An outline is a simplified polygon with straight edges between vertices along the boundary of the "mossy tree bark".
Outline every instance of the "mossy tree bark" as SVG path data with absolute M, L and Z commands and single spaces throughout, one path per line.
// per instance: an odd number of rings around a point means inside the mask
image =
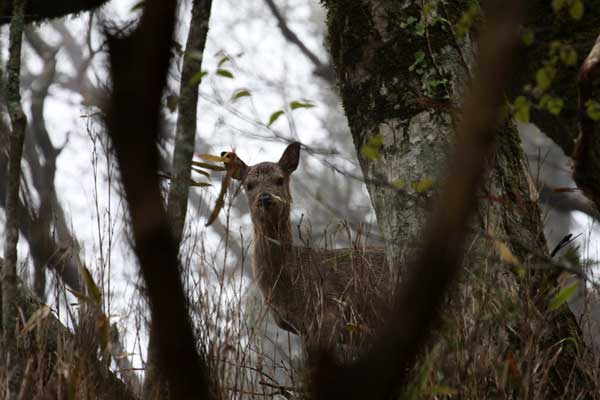
M 410 261 L 436 191 L 437 182 L 444 179 L 447 156 L 454 142 L 456 121 L 461 118 L 459 108 L 473 69 L 477 43 L 475 28 L 463 33 L 456 30 L 471 20 L 473 28 L 480 19 L 480 11 L 467 1 L 376 1 L 324 0 L 328 13 L 329 45 L 345 110 L 363 173 L 386 245 L 386 256 L 393 269 Z M 546 311 L 548 297 L 554 289 L 557 271 L 550 268 L 520 276 L 498 262 L 498 257 L 491 249 L 491 244 L 501 247 L 507 244 L 510 252 L 525 263 L 547 259 L 547 250 L 537 205 L 514 123 L 497 127 L 498 143 L 486 184 L 480 189 L 479 213 L 473 224 L 473 238 L 465 257 L 468 278 L 453 295 L 451 313 L 434 350 L 425 358 L 436 365 L 430 381 L 461 389 L 463 396 L 476 398 L 512 395 L 540 398 L 574 391 L 592 393 L 595 385 L 578 365 L 576 348 L 564 344 L 564 339 L 578 335 L 577 323 L 565 306 L 551 313 Z M 558 37 L 561 33 L 550 34 L 554 15 L 548 2 L 537 1 L 532 6 L 537 13 L 547 8 L 545 16 L 537 14 L 532 23 L 543 38 Z M 538 40 L 524 54 L 547 51 L 548 43 Z M 523 61 L 528 74 L 541 60 L 529 58 Z M 499 379 L 497 371 L 514 367 L 515 375 Z M 474 353 L 483 349 L 488 353 L 474 362 Z M 514 83 L 515 93 L 523 86 L 523 79 Z M 544 375 L 534 368 L 544 362 Z M 485 322 L 487 312 L 492 315 L 493 324 Z M 444 351 L 434 351 L 441 345 Z
M 41 22 L 56 18 L 62 17 L 71 14 L 75 14 L 92 10 L 100 7 L 105 4 L 108 0 L 56 0 L 52 1 L 42 0 L 32 0 L 27 2 L 25 10 L 25 22 Z M 0 4 L 0 9 L 1 13 L 0 24 L 5 24 L 10 22 L 14 13 L 14 5 L 18 0 L 3 0 Z

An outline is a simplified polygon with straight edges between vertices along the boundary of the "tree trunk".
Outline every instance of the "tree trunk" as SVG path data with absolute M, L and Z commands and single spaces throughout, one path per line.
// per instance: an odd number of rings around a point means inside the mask
M 468 2 L 364 1 L 325 0 L 328 11 L 329 44 L 346 113 L 360 163 L 385 242 L 387 258 L 392 269 L 411 260 L 439 181 L 444 179 L 447 156 L 454 142 L 455 123 L 461 116 L 457 110 L 474 68 L 475 37 L 468 32 L 462 36 L 455 30 L 466 17 L 477 20 L 477 11 L 468 11 Z M 464 397 L 482 398 L 513 395 L 523 398 L 543 398 L 576 391 L 593 390 L 594 385 L 577 366 L 575 348 L 560 341 L 579 333 L 576 321 L 565 306 L 551 313 L 546 311 L 548 295 L 555 285 L 556 271 L 551 269 L 528 273 L 518 267 L 515 272 L 498 262 L 498 256 L 489 248 L 494 244 L 502 260 L 521 265 L 519 260 L 540 262 L 548 257 L 538 209 L 515 125 L 498 126 L 498 144 L 486 184 L 481 188 L 479 212 L 473 224 L 473 237 L 465 256 L 466 277 L 455 292 L 438 343 L 423 362 L 432 385 L 444 385 L 461 390 Z M 543 373 L 535 369 L 538 362 L 545 362 Z M 509 371 L 508 377 L 499 377 L 498 370 Z M 493 323 L 484 320 L 491 314 Z

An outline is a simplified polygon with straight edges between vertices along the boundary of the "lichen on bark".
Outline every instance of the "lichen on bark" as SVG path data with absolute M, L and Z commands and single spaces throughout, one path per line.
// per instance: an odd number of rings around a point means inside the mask
M 459 37 L 454 29 L 470 1 L 427 2 L 413 1 L 362 1 L 327 0 L 330 51 L 336 70 L 339 89 L 363 173 L 386 245 L 386 254 L 391 266 L 406 265 L 411 259 L 412 248 L 418 247 L 420 229 L 424 224 L 435 196 L 435 183 L 445 178 L 447 154 L 460 145 L 460 134 L 454 128 L 461 116 L 458 110 L 472 74 L 476 69 L 477 33 Z M 447 325 L 439 341 L 444 357 L 434 357 L 440 372 L 437 377 L 445 384 L 466 387 L 464 379 L 476 382 L 480 373 L 489 374 L 483 379 L 492 380 L 496 369 L 516 358 L 524 370 L 520 385 L 485 389 L 485 396 L 506 395 L 505 389 L 518 396 L 533 390 L 548 396 L 557 395 L 578 382 L 595 386 L 580 368 L 570 373 L 576 355 L 572 347 L 565 346 L 563 356 L 553 359 L 547 368 L 556 385 L 540 385 L 542 379 L 529 363 L 532 345 L 536 356 L 548 360 L 553 353 L 552 346 L 571 336 L 578 337 L 577 323 L 566 308 L 546 315 L 545 308 L 549 293 L 555 285 L 556 271 L 551 269 L 519 275 L 499 261 L 492 244 L 501 240 L 521 262 L 543 259 L 547 251 L 538 208 L 514 123 L 498 123 L 496 153 L 489 159 L 490 173 L 479 194 L 480 202 L 477 217 L 473 223 L 473 234 L 465 255 L 465 267 L 468 272 L 452 296 Z M 503 355 L 487 361 L 482 372 L 471 371 L 472 363 L 454 347 L 459 338 L 470 338 L 469 349 L 483 348 L 492 349 Z M 497 313 L 503 317 L 502 327 L 481 323 L 487 313 Z M 524 343 L 515 332 L 537 336 L 534 344 Z M 444 21 L 427 25 L 432 13 L 436 13 Z M 438 5 L 426 15 L 422 8 L 425 3 Z M 377 153 L 361 151 L 375 142 Z M 479 329 L 492 336 L 481 337 Z M 533 300 L 523 302 L 522 295 Z M 528 321 L 523 320 L 524 315 L 531 315 Z M 466 329 L 458 333 L 452 329 Z

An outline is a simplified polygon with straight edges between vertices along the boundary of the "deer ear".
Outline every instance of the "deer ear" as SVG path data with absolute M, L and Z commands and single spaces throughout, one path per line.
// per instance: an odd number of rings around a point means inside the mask
M 220 155 L 228 160 L 225 163 L 225 167 L 228 171 L 232 170 L 232 178 L 239 180 L 243 180 L 245 177 L 248 170 L 248 167 L 243 160 L 242 160 L 233 152 L 222 152 Z
M 278 162 L 278 164 L 283 170 L 289 174 L 296 170 L 299 163 L 300 152 L 301 144 L 298 142 L 294 142 L 287 147 L 282 156 Z

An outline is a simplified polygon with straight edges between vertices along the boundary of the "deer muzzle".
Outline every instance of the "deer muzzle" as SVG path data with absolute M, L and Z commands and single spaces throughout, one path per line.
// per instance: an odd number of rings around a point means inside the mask
M 273 202 L 273 198 L 271 194 L 267 193 L 261 193 L 258 197 L 257 201 L 258 205 L 258 206 L 266 208 L 270 206 Z

